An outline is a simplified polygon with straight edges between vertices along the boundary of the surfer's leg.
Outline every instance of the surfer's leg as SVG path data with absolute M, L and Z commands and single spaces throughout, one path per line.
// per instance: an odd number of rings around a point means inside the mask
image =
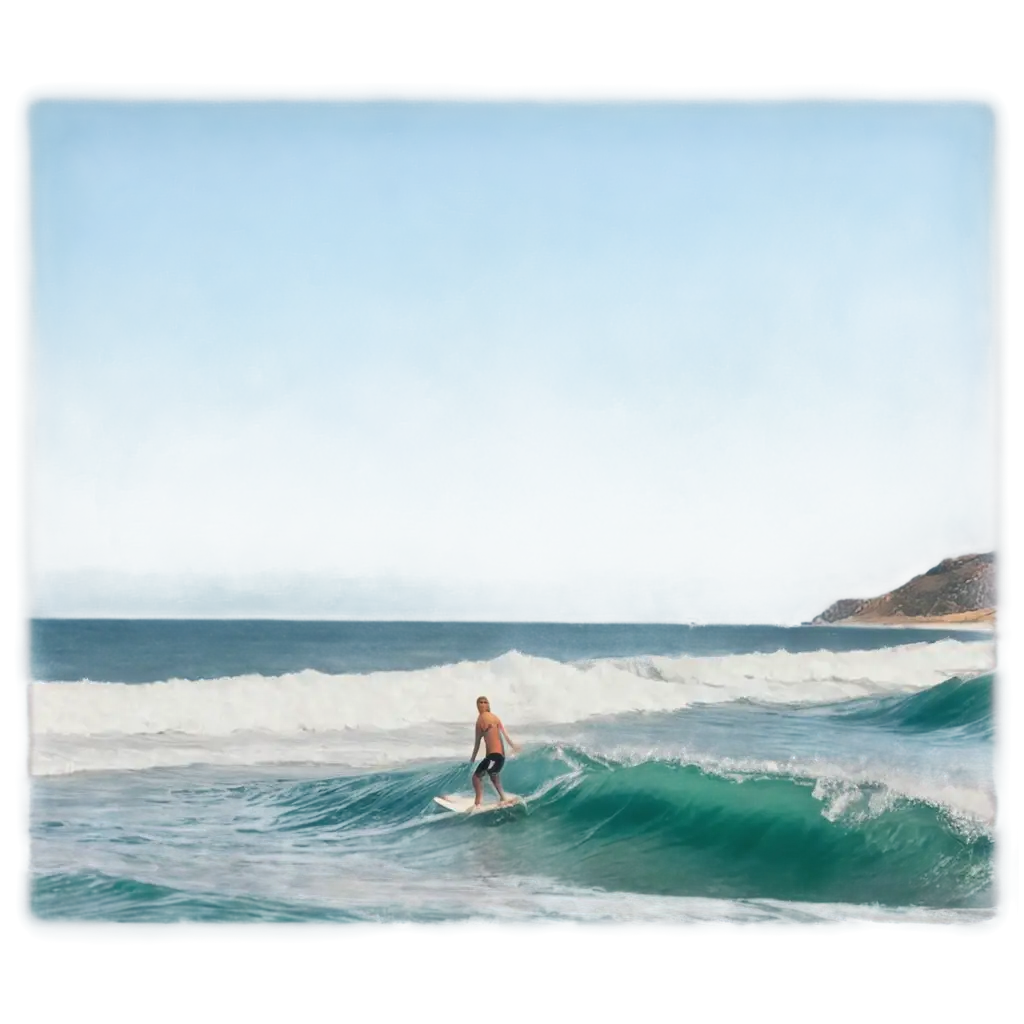
M 489 756 L 485 756 L 476 769 L 472 776 L 472 780 L 475 796 L 475 805 L 480 806 L 483 794 L 483 776 L 485 772 L 490 766 Z

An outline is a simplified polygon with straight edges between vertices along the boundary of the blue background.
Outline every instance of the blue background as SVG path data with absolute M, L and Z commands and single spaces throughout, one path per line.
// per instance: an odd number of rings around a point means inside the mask
M 575 943 L 681 947 L 638 955 L 525 951 L 539 942 L 564 945 L 558 936 L 436 933 L 420 938 L 416 953 L 352 952 L 283 957 L 281 950 L 345 945 L 335 934 L 44 933 L 31 930 L 20 915 L 19 881 L 24 862 L 22 780 L 27 710 L 17 664 L 18 619 L 25 598 L 23 497 L 26 352 L 22 220 L 22 103 L 36 91 L 155 92 L 479 92 L 507 94 L 652 93 L 754 94 L 854 93 L 987 96 L 999 104 L 1004 177 L 1001 266 L 1004 289 L 1001 395 L 1024 388 L 1024 15 L 1017 11 L 886 11 L 506 13 L 181 12 L 33 12 L 0 14 L 0 405 L 0 621 L 3 627 L 3 686 L 0 697 L 0 880 L 0 966 L 4 1015 L 13 1019 L 279 1019 L 290 1010 L 302 1019 L 553 1019 L 575 1007 L 596 1021 L 643 1015 L 759 1019 L 768 1008 L 790 1019 L 865 1019 L 869 1013 L 939 1019 L 979 1015 L 1020 989 L 1017 955 L 932 957 L 911 949 L 1020 948 L 1022 932 L 1022 830 L 1020 554 L 1024 533 L 1021 408 L 1007 402 L 1001 411 L 1001 542 L 1007 565 L 1004 654 L 1008 683 L 1000 816 L 1007 840 L 1005 908 L 994 925 L 971 931 L 871 935 L 843 930 L 811 933 L 716 932 L 572 933 Z M 829 955 L 763 957 L 692 951 L 708 947 L 837 949 Z M 499 953 L 439 948 L 454 941 L 491 946 L 503 941 L 525 944 Z M 485 1012 L 475 992 L 492 981 L 499 986 Z M 884 948 L 885 952 L 850 956 L 849 948 Z M 279 951 L 244 956 L 245 948 Z

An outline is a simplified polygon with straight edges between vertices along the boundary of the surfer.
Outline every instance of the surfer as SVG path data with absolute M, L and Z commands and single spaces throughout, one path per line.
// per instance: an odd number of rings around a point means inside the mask
M 477 767 L 472 778 L 475 795 L 475 806 L 479 807 L 482 803 L 483 789 L 483 774 L 488 775 L 497 792 L 501 803 L 511 803 L 502 788 L 499 775 L 505 760 L 503 737 L 515 752 L 519 749 L 509 736 L 500 719 L 491 712 L 488 698 L 481 696 L 476 701 L 478 713 L 475 730 L 475 742 L 470 762 L 475 760 L 482 739 L 484 742 L 486 755 Z

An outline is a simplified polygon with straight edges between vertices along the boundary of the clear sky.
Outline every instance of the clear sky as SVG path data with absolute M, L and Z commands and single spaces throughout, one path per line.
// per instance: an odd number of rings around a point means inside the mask
M 873 596 L 950 556 L 995 546 L 995 432 L 991 292 L 993 116 L 971 104 L 123 104 L 39 103 L 31 111 L 34 324 L 30 503 L 33 614 L 262 615 L 313 617 L 797 622 L 840 597 Z

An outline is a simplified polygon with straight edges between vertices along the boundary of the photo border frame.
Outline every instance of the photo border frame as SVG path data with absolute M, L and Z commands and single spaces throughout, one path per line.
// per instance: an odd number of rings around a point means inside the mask
M 598 986 L 586 950 L 645 950 L 663 973 L 646 983 L 661 992 L 699 981 L 695 960 L 674 954 L 710 951 L 1004 951 L 1024 949 L 1024 706 L 1022 702 L 1021 556 L 1024 528 L 1024 410 L 1011 397 L 1024 387 L 1024 11 L 1002 3 L 959 8 L 904 6 L 709 9 L 705 3 L 686 7 L 487 10 L 481 4 L 445 9 L 366 9 L 320 4 L 288 9 L 260 5 L 202 10 L 190 3 L 159 9 L 143 4 L 96 8 L 40 3 L 31 10 L 0 8 L 0 469 L 0 772 L 0 940 L 12 943 L 22 982 L 56 961 L 85 981 L 90 954 L 195 952 L 214 953 L 225 963 L 243 951 L 264 952 L 281 980 L 295 972 L 286 951 L 363 950 L 382 979 L 394 968 L 386 951 L 418 951 L 416 975 L 431 992 L 429 970 L 451 970 L 499 948 L 509 959 L 502 973 L 534 970 L 533 989 L 544 972 L 527 966 L 530 950 L 574 950 L 578 983 Z M 29 439 L 25 187 L 25 115 L 27 102 L 39 95 L 451 95 L 784 98 L 974 98 L 991 104 L 998 118 L 996 268 L 997 350 L 994 436 L 998 489 L 995 497 L 1001 565 L 999 819 L 1001 908 L 991 924 L 945 928 L 854 926 L 773 929 L 636 927 L 452 928 L 421 930 L 357 929 L 52 929 L 29 925 L 24 917 L 26 696 L 21 647 L 28 581 L 25 569 L 27 452 Z M 368 999 L 374 994 L 366 970 L 341 961 L 337 970 Z M 416 990 L 395 980 L 385 994 L 415 1006 Z M 764 997 L 747 988 L 750 1012 L 764 1012 Z M 117 985 L 112 964 L 88 980 Z M 563 972 L 551 958 L 549 982 L 557 988 Z M 798 979 L 804 969 L 778 964 L 782 973 Z M 614 1002 L 597 1000 L 595 1014 L 609 1010 Z

